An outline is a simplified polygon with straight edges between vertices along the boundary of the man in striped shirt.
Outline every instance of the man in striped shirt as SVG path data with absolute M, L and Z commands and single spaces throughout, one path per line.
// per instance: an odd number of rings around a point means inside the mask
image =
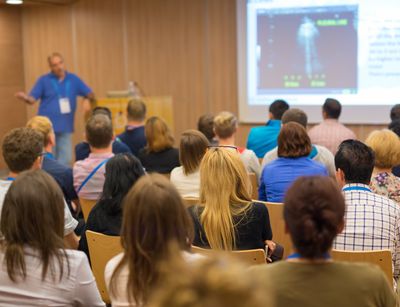
M 363 251 L 388 249 L 392 252 L 393 270 L 394 278 L 396 282 L 400 274 L 400 206 L 388 198 L 380 195 L 375 194 L 369 189 L 369 184 L 374 165 L 374 154 L 371 148 L 359 141 L 353 140 L 347 140 L 341 143 L 335 157 L 336 175 L 338 183 L 342 187 L 346 204 L 345 224 L 343 232 L 339 234 L 334 242 L 333 248 L 340 250 Z

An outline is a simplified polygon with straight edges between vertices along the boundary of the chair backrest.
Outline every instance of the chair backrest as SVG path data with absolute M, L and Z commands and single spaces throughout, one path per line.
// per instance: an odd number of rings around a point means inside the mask
M 252 189 L 252 196 L 251 194 L 252 199 L 258 199 L 258 181 L 255 173 L 248 173 L 249 178 L 251 183 Z
M 284 247 L 284 252 L 283 256 L 284 260 L 288 256 L 293 252 L 293 248 L 291 239 L 289 233 L 286 233 L 285 224 L 283 216 L 283 211 L 284 205 L 281 203 L 271 203 L 269 202 L 255 201 L 263 204 L 267 207 L 269 214 L 270 221 L 273 235 L 273 241 L 280 244 Z
M 85 222 L 86 222 L 89 214 L 93 207 L 96 205 L 97 201 L 98 200 L 91 200 L 79 198 L 79 200 L 81 208 Z
M 264 250 L 262 249 L 255 249 L 253 250 L 247 250 L 233 251 L 229 252 L 232 257 L 241 261 L 249 265 L 253 265 L 264 264 L 266 263 L 266 255 Z M 216 252 L 215 251 L 210 249 L 206 249 L 194 246 L 192 246 L 192 252 L 195 253 L 201 254 L 206 256 Z
M 123 251 L 120 241 L 120 236 L 110 236 L 88 230 L 86 233 L 88 246 L 92 269 L 99 290 L 102 298 L 105 303 L 110 303 L 110 300 L 105 281 L 104 276 L 105 267 L 108 261 L 115 256 Z
M 184 197 L 183 200 L 185 204 L 188 208 L 194 205 L 198 205 L 200 202 L 199 198 L 191 197 Z
M 393 275 L 392 256 L 390 250 L 382 250 L 360 251 L 350 251 L 336 250 L 332 250 L 331 253 L 332 258 L 336 261 L 359 262 L 369 263 L 374 264 L 380 267 L 387 277 L 391 285 L 393 285 Z
M 169 180 L 170 180 L 170 178 L 171 174 L 169 173 L 158 173 L 163 176 Z

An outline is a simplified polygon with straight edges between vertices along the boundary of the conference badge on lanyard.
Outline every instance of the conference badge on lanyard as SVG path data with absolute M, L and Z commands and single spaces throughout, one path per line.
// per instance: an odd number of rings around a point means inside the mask
M 71 113 L 71 106 L 70 101 L 68 97 L 69 91 L 69 80 L 66 81 L 66 92 L 65 90 L 66 97 L 62 97 L 57 83 L 53 78 L 53 85 L 58 95 L 59 99 L 58 98 L 60 113 L 63 114 L 67 114 Z

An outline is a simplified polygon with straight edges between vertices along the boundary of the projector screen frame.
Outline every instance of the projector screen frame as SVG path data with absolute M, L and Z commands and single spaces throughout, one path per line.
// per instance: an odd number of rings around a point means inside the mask
M 247 0 L 236 0 L 237 8 L 236 25 L 237 23 L 237 65 L 238 99 L 239 121 L 242 123 L 253 123 L 251 124 L 265 123 L 268 119 L 268 109 L 269 105 L 272 101 L 266 101 L 264 105 L 249 105 L 247 95 Z M 348 124 L 359 124 L 380 125 L 390 123 L 390 110 L 394 104 L 385 104 L 385 96 L 382 97 L 381 105 L 352 105 L 345 103 L 346 96 L 332 95 L 327 94 L 326 98 L 330 97 L 335 98 L 342 102 L 342 113 L 340 117 L 340 122 Z M 293 107 L 302 109 L 307 113 L 309 124 L 318 123 L 322 121 L 322 107 L 324 100 L 318 105 L 313 105 L 299 104 L 291 105 L 290 95 L 286 95 L 278 96 L 277 94 L 276 99 L 284 99 Z M 400 98 L 396 103 L 400 103 Z

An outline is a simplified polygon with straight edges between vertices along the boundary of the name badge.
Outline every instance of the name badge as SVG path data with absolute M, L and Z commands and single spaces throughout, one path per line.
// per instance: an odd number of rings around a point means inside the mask
M 60 98 L 59 101 L 60 110 L 61 114 L 67 114 L 71 113 L 71 107 L 70 103 L 69 98 Z

